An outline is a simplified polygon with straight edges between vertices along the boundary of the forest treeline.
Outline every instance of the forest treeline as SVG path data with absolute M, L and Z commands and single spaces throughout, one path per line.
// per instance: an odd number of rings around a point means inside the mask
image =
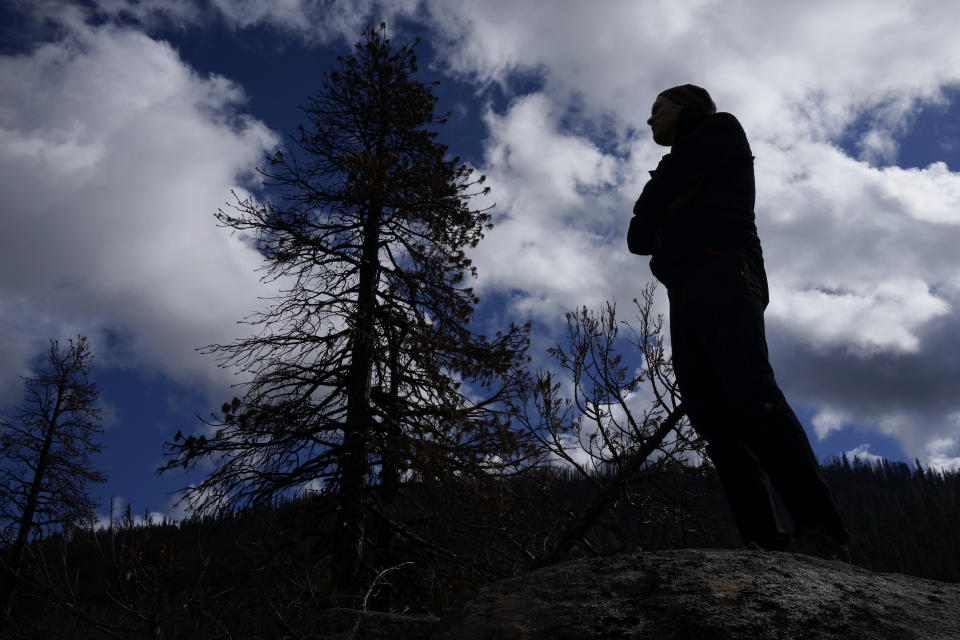
M 245 381 L 191 433 L 180 432 L 167 444 L 160 474 L 195 468 L 203 480 L 184 489 L 184 502 L 194 515 L 183 523 L 135 526 L 132 515 L 98 531 L 88 485 L 106 480 L 96 463 L 101 431 L 99 391 L 91 377 L 92 349 L 83 335 L 66 344 L 53 340 L 16 414 L 0 421 L 0 629 L 6 637 L 298 638 L 310 635 L 318 612 L 335 606 L 390 611 L 439 612 L 462 594 L 485 583 L 574 557 L 614 553 L 623 548 L 656 549 L 739 545 L 702 441 L 685 417 L 651 284 L 639 289 L 628 321 L 613 303 L 566 313 L 566 332 L 548 352 L 551 364 L 532 370 L 528 323 L 479 333 L 470 254 L 492 224 L 485 180 L 435 139 L 447 116 L 435 113 L 433 84 L 417 81 L 416 45 L 394 46 L 381 24 L 320 77 L 320 88 L 302 110 L 307 121 L 260 169 L 264 193 L 238 197 L 215 215 L 221 225 L 253 239 L 263 258 L 263 278 L 281 285 L 263 310 L 245 318 L 251 335 L 203 349 Z M 957 474 L 840 459 L 827 465 L 828 478 L 851 531 L 853 561 L 871 569 L 901 571 L 944 580 L 957 580 Z
M 960 538 L 956 534 L 960 525 L 960 471 L 924 469 L 918 460 L 913 467 L 905 463 L 882 459 L 874 463 L 857 459 L 850 462 L 845 455 L 824 466 L 825 474 L 840 511 L 851 533 L 851 555 L 854 563 L 872 570 L 902 573 L 933 579 L 953 582 L 960 581 Z

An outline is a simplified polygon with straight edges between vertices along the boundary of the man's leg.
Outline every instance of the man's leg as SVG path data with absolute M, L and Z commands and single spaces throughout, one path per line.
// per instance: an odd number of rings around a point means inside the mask
M 754 455 L 744 446 L 721 438 L 707 445 L 707 452 L 715 466 L 741 539 L 744 544 L 755 543 L 767 550 L 784 550 L 787 538 L 775 511 L 770 483 L 768 476 Z
M 729 406 L 727 395 L 723 393 L 722 372 L 713 367 L 710 355 L 700 347 L 696 326 L 698 310 L 695 303 L 690 309 L 682 288 L 675 294 L 671 294 L 670 318 L 673 367 L 683 400 L 684 407 L 692 425 L 708 443 L 707 452 L 716 469 L 743 544 L 755 543 L 767 549 L 782 549 L 786 537 L 776 515 L 769 478 L 755 456 L 745 447 L 731 418 L 735 415 L 735 407 Z
M 758 457 L 762 460 L 775 488 L 794 520 L 797 528 L 824 527 L 829 534 L 841 542 L 845 541 L 847 535 L 811 446 L 801 424 L 794 413 L 784 401 L 783 405 L 767 402 L 755 419 L 747 423 L 749 445 Z
M 726 404 L 733 412 L 724 419 L 727 430 L 752 453 L 766 472 L 798 527 L 823 527 L 841 542 L 845 537 L 845 532 L 814 454 L 802 426 L 779 389 L 769 363 L 764 331 L 763 312 L 766 305 L 766 287 L 762 267 L 727 255 L 713 257 L 692 275 L 686 305 L 690 320 L 687 335 L 695 342 L 712 368 L 719 372 L 720 391 L 728 398 Z

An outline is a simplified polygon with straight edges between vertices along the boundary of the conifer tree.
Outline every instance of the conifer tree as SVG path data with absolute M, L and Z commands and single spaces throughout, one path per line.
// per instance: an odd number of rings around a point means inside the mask
M 214 469 L 190 494 L 200 508 L 261 503 L 311 485 L 336 496 L 339 502 L 332 551 L 332 574 L 340 588 L 354 586 L 364 546 L 368 488 L 376 484 L 388 500 L 401 482 L 487 471 L 518 458 L 521 442 L 502 416 L 507 400 L 519 387 L 526 359 L 527 327 L 513 327 L 489 340 L 467 328 L 478 299 L 462 279 L 476 272 L 465 252 L 480 241 L 491 220 L 488 212 L 468 207 L 469 198 L 489 190 L 436 139 L 435 97 L 430 84 L 415 80 L 416 56 L 413 46 L 393 47 L 383 25 L 367 32 L 351 56 L 338 58 L 338 68 L 322 75 L 321 88 L 304 109 L 309 125 L 300 127 L 293 152 L 277 151 L 263 173 L 275 199 L 262 204 L 248 197 L 217 216 L 223 225 L 254 236 L 266 260 L 266 279 L 277 279 L 285 288 L 266 311 L 249 319 L 259 333 L 234 343 L 211 346 L 223 364 L 251 376 L 241 395 L 225 406 L 208 433 L 172 442 L 166 469 L 210 459 Z
M 91 455 L 99 452 L 101 448 L 97 440 L 102 431 L 98 406 L 99 390 L 89 378 L 92 355 L 86 337 L 81 337 L 62 348 L 57 340 L 51 341 L 43 368 L 34 376 L 26 379 L 25 399 L 13 420 L 0 419 L 0 539 L 6 547 L 2 555 L 2 571 L 3 585 L 0 589 L 0 604 L 4 613 L 8 612 L 13 592 L 25 563 L 28 542 L 36 535 L 55 530 L 65 530 L 91 524 L 96 504 L 87 491 L 88 483 L 105 481 L 104 475 L 93 468 Z

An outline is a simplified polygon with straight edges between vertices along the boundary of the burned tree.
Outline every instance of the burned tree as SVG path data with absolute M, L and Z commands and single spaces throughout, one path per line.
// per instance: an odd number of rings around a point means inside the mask
M 686 421 L 663 337 L 663 318 L 653 312 L 655 285 L 648 285 L 635 303 L 638 313 L 635 325 L 617 321 L 615 307 L 608 302 L 598 313 L 585 308 L 567 315 L 567 339 L 549 350 L 565 377 L 546 369 L 539 373 L 524 402 L 516 408 L 517 420 L 537 442 L 540 449 L 571 477 L 579 478 L 592 485 L 591 500 L 579 509 L 563 507 L 569 516 L 545 536 L 550 543 L 527 553 L 535 566 L 556 562 L 576 543 L 589 545 L 584 535 L 594 526 L 605 525 L 604 518 L 618 500 L 632 504 L 628 511 L 637 511 L 631 490 L 645 479 L 653 478 L 669 467 L 679 468 L 692 451 L 702 456 L 702 442 Z M 626 329 L 630 337 L 624 338 L 620 329 Z
M 98 409 L 99 390 L 88 376 L 93 356 L 84 336 L 63 347 L 56 341 L 51 341 L 43 368 L 34 376 L 26 379 L 25 399 L 14 419 L 0 421 L 0 532 L 5 549 L 2 559 L 3 587 L 0 591 L 2 610 L 8 612 L 13 593 L 26 562 L 28 543 L 33 537 L 52 531 L 88 526 L 92 523 L 96 504 L 87 491 L 88 483 L 105 481 L 104 475 L 93 468 L 91 456 L 101 450 L 97 438 L 102 431 Z
M 414 47 L 393 47 L 382 24 L 332 71 L 323 75 L 320 89 L 304 109 L 309 125 L 300 127 L 293 152 L 278 151 L 262 172 L 275 199 L 262 204 L 252 198 L 241 199 L 217 217 L 223 225 L 254 236 L 266 260 L 266 278 L 279 281 L 284 289 L 266 311 L 249 319 L 259 332 L 234 343 L 211 346 L 224 366 L 235 368 L 251 378 L 203 434 L 172 442 L 167 469 L 212 460 L 214 469 L 189 495 L 201 509 L 259 503 L 312 486 L 337 498 L 331 569 L 336 584 L 345 589 L 355 584 L 366 541 L 365 524 L 370 508 L 369 487 L 377 485 L 380 499 L 388 500 L 399 483 L 445 474 L 467 475 L 515 460 L 521 442 L 501 417 L 505 401 L 516 391 L 525 359 L 527 329 L 514 327 L 490 340 L 466 328 L 478 300 L 462 279 L 475 271 L 464 251 L 478 243 L 489 226 L 490 214 L 467 206 L 470 198 L 488 190 L 458 158 L 449 158 L 434 129 L 445 120 L 435 115 L 431 85 L 412 78 L 417 69 Z

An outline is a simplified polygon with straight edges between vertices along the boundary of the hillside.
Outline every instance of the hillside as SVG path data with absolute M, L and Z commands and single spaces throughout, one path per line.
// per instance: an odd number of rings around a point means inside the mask
M 674 470 L 630 488 L 630 498 L 618 501 L 559 564 L 534 572 L 513 541 L 533 540 L 545 545 L 565 513 L 581 512 L 595 488 L 573 477 L 557 480 L 548 508 L 539 502 L 544 495 L 512 486 L 511 514 L 495 509 L 470 515 L 477 504 L 453 489 L 444 497 L 408 488 L 408 498 L 419 503 L 411 515 L 435 514 L 415 522 L 416 539 L 397 538 L 390 558 L 369 560 L 369 575 L 359 596 L 343 596 L 329 591 L 325 564 L 329 553 L 330 501 L 318 496 L 182 522 L 139 527 L 126 517 L 111 529 L 48 538 L 33 545 L 34 567 L 17 597 L 7 637 L 81 638 L 142 633 L 167 638 L 217 637 L 306 638 L 353 631 L 359 609 L 368 608 L 361 619 L 397 639 L 410 628 L 421 637 L 454 622 L 489 615 L 524 626 L 526 618 L 601 620 L 623 627 L 623 635 L 569 637 L 629 637 L 628 622 L 653 629 L 688 603 L 698 613 L 684 616 L 675 624 L 733 624 L 719 614 L 729 611 L 758 628 L 823 623 L 822 634 L 875 617 L 894 625 L 895 614 L 925 625 L 927 613 L 951 621 L 939 613 L 941 601 L 956 603 L 960 566 L 960 473 L 942 473 L 885 461 L 874 465 L 837 459 L 824 469 L 851 534 L 852 565 L 838 565 L 789 554 L 759 554 L 742 551 L 711 468 Z M 430 547 L 434 543 L 456 552 L 451 554 Z M 518 608 L 512 619 L 508 609 L 512 600 Z

